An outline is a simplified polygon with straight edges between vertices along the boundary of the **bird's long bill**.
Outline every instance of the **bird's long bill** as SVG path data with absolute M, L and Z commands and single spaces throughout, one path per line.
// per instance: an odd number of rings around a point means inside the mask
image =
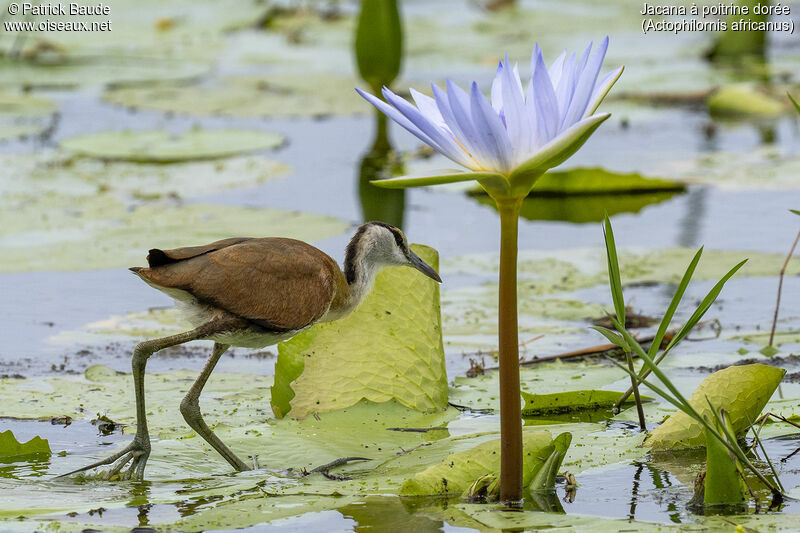
M 409 251 L 410 266 L 412 266 L 427 276 L 440 283 L 442 282 L 441 278 L 435 270 L 431 266 L 426 263 L 417 255 L 413 251 Z

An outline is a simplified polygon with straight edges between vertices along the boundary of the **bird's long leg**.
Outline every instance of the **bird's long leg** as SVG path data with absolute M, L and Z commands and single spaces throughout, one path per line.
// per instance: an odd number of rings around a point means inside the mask
M 192 330 L 171 336 L 145 341 L 135 347 L 132 359 L 132 367 L 136 404 L 136 416 L 137 430 L 133 442 L 121 451 L 107 458 L 56 477 L 62 477 L 113 463 L 110 471 L 105 475 L 106 480 L 122 470 L 126 464 L 131 463 L 130 469 L 122 476 L 126 479 L 133 477 L 139 480 L 143 479 L 144 469 L 151 449 L 146 417 L 144 386 L 144 377 L 147 360 L 152 354 L 165 348 L 204 338 L 219 332 L 230 330 L 237 325 L 236 321 L 217 319 L 208 322 Z
M 238 471 L 249 470 L 248 466 L 237 456 L 218 438 L 204 421 L 199 405 L 199 398 L 202 390 L 220 358 L 230 346 L 215 342 L 212 353 L 203 370 L 189 390 L 180 405 L 180 410 L 187 423 L 191 427 Z

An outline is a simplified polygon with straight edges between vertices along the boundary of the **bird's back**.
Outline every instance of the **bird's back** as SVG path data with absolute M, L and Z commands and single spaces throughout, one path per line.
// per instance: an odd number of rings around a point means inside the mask
M 148 256 L 149 267 L 130 269 L 156 288 L 185 291 L 202 303 L 235 314 L 268 331 L 281 332 L 300 330 L 319 320 L 346 286 L 343 274 L 334 260 L 322 251 L 304 242 L 293 239 L 268 237 L 264 238 L 231 238 L 205 245 L 168 250 L 152 249 Z

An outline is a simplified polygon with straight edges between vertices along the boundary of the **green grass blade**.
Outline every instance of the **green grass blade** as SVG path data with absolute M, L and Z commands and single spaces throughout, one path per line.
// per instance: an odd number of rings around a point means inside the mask
M 700 418 L 700 416 L 688 402 L 684 396 L 680 392 L 672 383 L 663 371 L 659 369 L 651 357 L 643 350 L 641 346 L 619 322 L 612 316 L 616 328 L 632 349 L 644 362 L 675 397 L 679 401 L 692 413 L 686 412 L 695 418 Z
M 618 259 L 613 231 L 610 220 L 606 214 L 603 228 L 607 254 L 608 272 L 613 301 L 617 317 L 622 324 L 626 324 L 624 300 L 622 289 Z
M 791 95 L 787 91 L 787 95 L 792 103 L 797 112 L 800 113 L 800 106 Z
M 641 380 L 639 383 L 643 384 L 649 388 L 658 395 L 679 409 L 683 409 L 680 403 L 661 388 L 645 380 Z M 608 360 L 616 366 L 624 371 L 629 375 L 635 376 L 635 374 L 630 371 L 628 367 L 610 357 L 606 356 L 607 361 Z
M 673 338 L 670 342 L 665 350 L 669 350 L 687 336 L 688 334 L 704 315 L 717 298 L 724 285 L 747 261 L 747 258 L 734 267 L 712 288 L 692 315 Z
M 686 270 L 677 288 L 657 331 L 652 344 L 648 352 L 651 357 L 655 356 L 659 349 L 670 323 L 690 281 L 703 252 L 703 246 L 696 253 Z
M 617 333 L 607 328 L 600 326 L 590 326 L 590 328 L 602 334 L 608 340 L 613 344 L 617 345 L 624 350 L 629 350 L 629 348 L 626 344 L 623 337 Z

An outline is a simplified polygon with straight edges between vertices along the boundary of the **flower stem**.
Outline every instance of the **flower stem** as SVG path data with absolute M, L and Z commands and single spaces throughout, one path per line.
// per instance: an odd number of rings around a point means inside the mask
M 496 200 L 501 222 L 501 242 L 499 276 L 499 371 L 501 434 L 501 456 L 500 501 L 508 505 L 519 504 L 522 500 L 522 430 L 520 394 L 517 301 L 518 216 L 523 198 Z

